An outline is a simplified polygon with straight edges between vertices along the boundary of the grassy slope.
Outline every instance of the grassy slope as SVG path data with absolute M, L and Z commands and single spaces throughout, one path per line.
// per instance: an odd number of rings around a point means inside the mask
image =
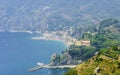
M 79 65 L 74 69 L 73 69 L 70 71 L 65 74 L 67 75 L 120 75 L 120 59 L 119 54 L 120 56 L 120 50 L 116 48 L 117 49 L 113 48 L 111 48 L 107 49 L 101 50 L 101 52 L 87 61 Z M 96 71 L 98 72 L 95 72 Z

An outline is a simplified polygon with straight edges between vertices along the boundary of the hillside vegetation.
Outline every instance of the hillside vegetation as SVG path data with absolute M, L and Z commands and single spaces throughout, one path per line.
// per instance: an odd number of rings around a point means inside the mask
M 54 60 L 50 61 L 52 62 L 52 65 L 71 65 L 80 64 L 80 63 L 85 61 L 92 57 L 98 52 L 102 49 L 104 48 L 108 48 L 112 46 L 119 46 L 120 44 L 120 21 L 117 19 L 112 18 L 108 18 L 108 19 L 101 21 L 99 25 L 97 26 L 99 27 L 95 27 L 91 29 L 91 28 L 86 29 L 82 35 L 80 34 L 82 33 L 78 32 L 80 33 L 76 32 L 74 34 L 76 33 L 80 40 L 89 40 L 91 41 L 90 45 L 91 44 L 90 46 L 80 46 L 80 45 L 78 46 L 74 44 L 69 46 L 69 48 L 67 50 L 63 51 L 61 55 L 57 55 L 57 56 Z
M 94 53 L 92 58 L 89 59 L 86 57 L 82 59 L 86 59 L 86 61 L 79 65 L 75 68 L 74 69 L 70 69 L 70 71 L 69 71 L 64 75 L 120 75 L 120 46 L 119 48 L 120 44 L 120 21 L 118 19 L 111 18 L 101 21 L 99 25 L 97 26 L 99 27 L 93 28 L 91 31 L 93 32 L 86 33 L 89 31 L 87 31 L 82 35 L 85 36 L 81 39 L 85 38 L 83 39 L 90 39 L 91 41 L 91 46 L 92 46 L 95 48 L 89 51 L 88 49 L 88 53 L 86 52 L 81 54 L 85 54 L 86 56 L 90 56 L 92 51 L 95 49 L 96 52 L 92 52 Z M 82 49 L 83 51 L 85 50 L 83 49 Z M 76 55 L 75 52 L 74 55 Z M 81 57 L 80 55 L 79 57 Z
M 76 68 L 72 69 L 65 74 L 66 75 L 120 75 L 120 49 L 117 47 L 109 47 L 111 48 L 103 49 L 96 55 L 90 59 L 83 63 L 77 66 Z
M 90 26 L 96 26 L 93 24 L 98 24 L 100 20 L 110 17 L 116 17 L 120 16 L 120 11 L 119 7 L 120 5 L 120 1 L 118 0 L 80 0 L 68 0 L 70 1 L 64 0 L 34 0 L 36 1 L 30 0 L 0 0 L 0 30 L 6 31 L 13 30 L 24 30 L 41 31 L 47 31 L 45 30 L 51 31 L 62 30 L 66 30 L 70 28 L 70 27 L 77 28 L 80 26 L 85 26 L 83 27 Z

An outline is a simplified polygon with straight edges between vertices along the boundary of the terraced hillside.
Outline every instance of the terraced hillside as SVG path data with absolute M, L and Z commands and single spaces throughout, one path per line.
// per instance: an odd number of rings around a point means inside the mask
M 120 51 L 119 47 L 111 47 L 107 49 L 102 49 L 99 53 L 90 59 L 83 63 L 77 66 L 76 68 L 72 69 L 65 74 L 66 75 L 120 75 Z

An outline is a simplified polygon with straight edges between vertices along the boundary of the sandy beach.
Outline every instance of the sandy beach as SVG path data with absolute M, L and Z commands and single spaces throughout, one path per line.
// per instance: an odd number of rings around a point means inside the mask
M 55 31 L 57 32 L 47 32 L 43 33 L 43 35 L 39 37 L 32 37 L 33 40 L 54 40 L 61 41 L 67 45 L 68 47 L 73 44 L 74 44 L 74 41 L 78 40 L 74 38 L 73 38 L 64 32 L 62 31 L 63 32 L 59 31 Z

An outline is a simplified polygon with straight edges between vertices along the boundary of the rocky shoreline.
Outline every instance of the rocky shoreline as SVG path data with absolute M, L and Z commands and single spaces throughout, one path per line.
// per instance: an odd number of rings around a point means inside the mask
M 50 65 L 54 66 L 63 65 L 76 65 L 81 63 L 82 61 L 83 60 L 75 59 L 73 58 L 69 51 L 70 48 L 73 44 L 74 46 L 75 41 L 76 41 L 78 40 L 74 38 L 67 34 L 66 32 L 62 31 L 56 31 L 54 32 L 44 32 L 42 36 L 43 37 L 34 37 L 35 39 L 33 40 L 55 40 L 62 41 L 67 47 L 66 52 L 65 50 L 61 52 L 61 54 L 60 55 L 56 54 L 56 53 L 51 56 L 51 60 Z
M 61 65 L 77 65 L 83 62 L 81 61 L 83 60 L 77 60 L 72 58 L 72 56 L 68 53 L 70 52 L 64 52 L 64 53 L 60 55 L 54 54 L 51 56 L 51 61 L 50 65 L 54 66 L 58 65 L 56 66 Z

